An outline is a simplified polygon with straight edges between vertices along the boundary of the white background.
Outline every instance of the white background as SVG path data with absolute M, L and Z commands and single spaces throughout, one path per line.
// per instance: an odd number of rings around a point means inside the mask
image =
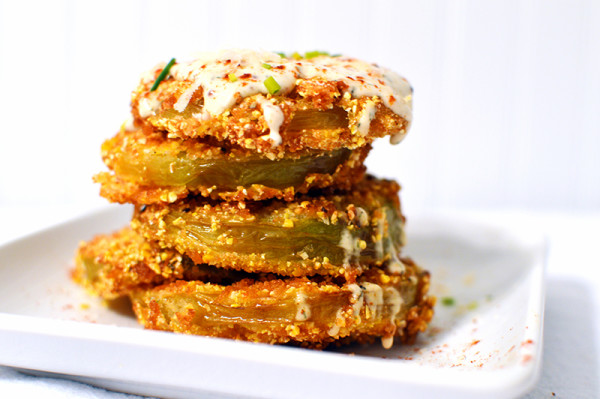
M 600 210 L 600 15 L 600 2 L 594 1 L 302 1 L 113 1 L 91 2 L 63 1 L 0 1 L 0 205 L 104 205 L 90 176 L 103 169 L 99 154 L 100 142 L 114 134 L 128 115 L 130 95 L 141 72 L 172 57 L 185 57 L 195 51 L 235 47 L 245 47 L 289 52 L 319 49 L 351 55 L 392 68 L 409 79 L 415 89 L 413 128 L 404 142 L 393 147 L 385 140 L 378 142 L 367 163 L 372 173 L 397 179 L 405 186 L 402 195 L 407 213 L 415 209 L 439 207 L 574 210 Z
M 129 96 L 143 70 L 172 57 L 184 58 L 194 51 L 241 47 L 290 52 L 320 49 L 354 56 L 392 68 L 409 79 L 415 89 L 414 127 L 402 144 L 393 147 L 385 140 L 379 141 L 367 162 L 371 173 L 398 179 L 403 185 L 402 200 L 409 222 L 411 214 L 442 208 L 508 212 L 526 225 L 539 227 L 549 238 L 549 249 L 543 377 L 528 398 L 565 397 L 598 397 L 600 393 L 600 263 L 597 256 L 600 205 L 600 1 L 511 1 L 507 0 L 437 1 L 215 1 L 0 1 L 0 243 L 65 219 L 82 210 L 105 205 L 90 177 L 104 168 L 98 155 L 101 142 L 115 133 L 129 114 Z M 12 397 L 115 397 L 123 396 L 63 382 L 31 380 L 2 367 L 0 371 L 0 392 L 15 392 Z

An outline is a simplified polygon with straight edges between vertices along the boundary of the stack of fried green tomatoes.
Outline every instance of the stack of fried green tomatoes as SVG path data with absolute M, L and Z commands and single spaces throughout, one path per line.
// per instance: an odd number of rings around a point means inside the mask
M 81 244 L 76 255 L 75 280 L 103 299 L 129 297 L 139 322 L 146 328 L 267 343 L 287 343 L 314 348 L 379 339 L 387 349 L 395 342 L 412 342 L 427 326 L 433 313 L 434 298 L 427 296 L 430 275 L 401 254 L 405 239 L 397 182 L 367 176 L 363 164 L 374 139 L 388 135 L 395 145 L 408 132 L 412 114 L 412 89 L 405 79 L 385 68 L 356 59 L 317 52 L 290 55 L 244 50 L 196 54 L 190 59 L 159 64 L 144 74 L 132 95 L 132 119 L 102 145 L 102 157 L 109 170 L 95 176 L 104 197 L 113 202 L 134 204 L 135 209 L 130 226 Z

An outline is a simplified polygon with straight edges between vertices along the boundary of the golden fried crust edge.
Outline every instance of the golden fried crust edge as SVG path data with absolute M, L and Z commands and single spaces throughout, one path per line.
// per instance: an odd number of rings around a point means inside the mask
M 161 186 L 140 184 L 118 176 L 114 173 L 106 172 L 100 172 L 93 177 L 94 182 L 100 184 L 100 195 L 111 202 L 125 204 L 146 205 L 163 203 L 168 204 L 185 198 L 190 195 L 199 195 L 204 197 L 226 201 L 261 201 L 271 199 L 282 199 L 289 202 L 294 200 L 298 194 L 305 194 L 312 190 L 328 188 L 343 190 L 348 190 L 364 177 L 366 169 L 363 163 L 370 150 L 370 145 L 354 151 L 347 160 L 337 166 L 335 172 L 331 174 L 321 173 L 307 173 L 300 185 L 293 185 L 283 188 L 274 188 L 259 184 L 254 184 L 247 186 L 239 186 L 234 190 L 221 189 L 217 186 L 191 186 L 187 185 L 173 186 Z
M 376 266 L 395 256 L 404 243 L 403 220 L 398 195 L 399 185 L 394 182 L 369 177 L 354 187 L 350 194 L 328 193 L 321 196 L 300 196 L 293 202 L 274 201 L 263 203 L 248 203 L 212 202 L 200 199 L 190 199 L 169 205 L 159 204 L 137 208 L 130 225 L 148 240 L 158 242 L 163 248 L 173 248 L 189 257 L 197 263 L 205 263 L 230 269 L 274 273 L 288 276 L 323 275 L 345 276 L 346 280 L 361 274 L 367 267 Z M 321 245 L 319 253 L 305 252 L 303 245 L 311 245 L 325 233 L 308 233 L 301 230 L 310 224 L 310 229 L 328 232 L 328 240 Z M 296 237 L 301 241 L 276 241 L 277 249 L 269 247 L 275 236 Z M 252 230 L 266 239 L 257 241 Z M 253 249 L 252 253 L 247 250 L 250 245 Z M 289 248 L 281 254 L 281 248 Z
M 435 299 L 427 296 L 429 273 L 420 270 L 410 260 L 404 259 L 410 270 L 405 278 L 388 274 L 379 270 L 363 280 L 363 285 L 373 291 L 372 286 L 376 285 L 386 293 L 392 288 L 402 295 L 403 305 L 390 313 L 378 314 L 355 294 L 358 287 L 319 285 L 306 279 L 278 280 L 260 283 L 249 281 L 226 288 L 194 282 L 177 282 L 146 291 L 137 291 L 131 294 L 134 310 L 139 320 L 146 328 L 267 343 L 291 343 L 302 346 L 321 348 L 333 343 L 342 344 L 367 341 L 374 337 L 381 337 L 384 345 L 390 346 L 394 338 L 403 343 L 412 343 L 419 332 L 424 332 L 432 316 Z M 386 307 L 391 308 L 394 300 L 386 296 L 384 302 Z M 393 280 L 382 284 L 379 279 L 383 275 Z M 318 309 L 316 303 L 331 307 L 325 311 Z M 278 320 L 273 312 L 288 312 Z M 259 306 L 262 312 L 258 319 L 255 306 Z M 276 309 L 270 304 L 277 304 Z

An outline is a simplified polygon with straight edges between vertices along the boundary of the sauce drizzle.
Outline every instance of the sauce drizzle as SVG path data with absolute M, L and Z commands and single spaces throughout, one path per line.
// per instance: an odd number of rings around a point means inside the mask
M 271 97 L 264 81 L 273 78 L 281 88 L 276 95 L 286 95 L 294 88 L 298 79 L 310 79 L 317 78 L 344 83 L 345 92 L 341 94 L 355 97 L 379 97 L 386 107 L 410 123 L 412 119 L 412 88 L 403 77 L 385 68 L 349 57 L 339 57 L 319 56 L 308 59 L 282 58 L 279 54 L 263 51 L 241 50 L 227 50 L 218 52 L 198 53 L 193 60 L 175 63 L 170 71 L 171 79 L 192 83 L 178 99 L 174 107 L 178 112 L 184 112 L 197 89 L 202 88 L 203 110 L 211 116 L 218 116 L 232 107 L 239 99 L 259 94 Z M 279 129 L 283 115 L 276 105 L 272 104 L 265 106 L 265 98 L 262 102 L 265 119 L 271 130 L 269 137 L 275 146 L 281 144 Z M 370 100 L 362 111 L 357 128 L 358 133 L 364 136 L 368 133 L 371 120 L 375 117 L 376 106 Z M 398 142 L 405 136 L 407 128 L 390 136 L 392 144 Z M 236 76 L 235 80 L 231 81 L 230 76 Z M 268 69 L 263 66 L 270 65 Z

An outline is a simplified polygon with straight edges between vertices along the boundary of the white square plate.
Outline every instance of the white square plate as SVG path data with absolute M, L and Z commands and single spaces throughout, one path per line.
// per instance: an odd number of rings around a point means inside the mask
M 541 363 L 545 243 L 541 236 L 521 230 L 513 231 L 500 223 L 483 223 L 457 215 L 442 215 L 411 218 L 408 225 L 408 245 L 405 252 L 433 274 L 431 292 L 439 298 L 435 316 L 429 330 L 412 346 L 396 346 L 386 351 L 378 344 L 323 351 L 249 343 L 144 330 L 138 325 L 127 306 L 109 308 L 98 299 L 90 297 L 69 279 L 73 255 L 79 241 L 89 239 L 95 234 L 116 230 L 128 222 L 131 211 L 126 205 L 91 214 L 0 247 L 0 363 L 38 373 L 50 373 L 124 392 L 177 398 L 198 397 L 330 398 L 334 397 L 457 398 L 503 398 L 521 396 L 534 385 Z

